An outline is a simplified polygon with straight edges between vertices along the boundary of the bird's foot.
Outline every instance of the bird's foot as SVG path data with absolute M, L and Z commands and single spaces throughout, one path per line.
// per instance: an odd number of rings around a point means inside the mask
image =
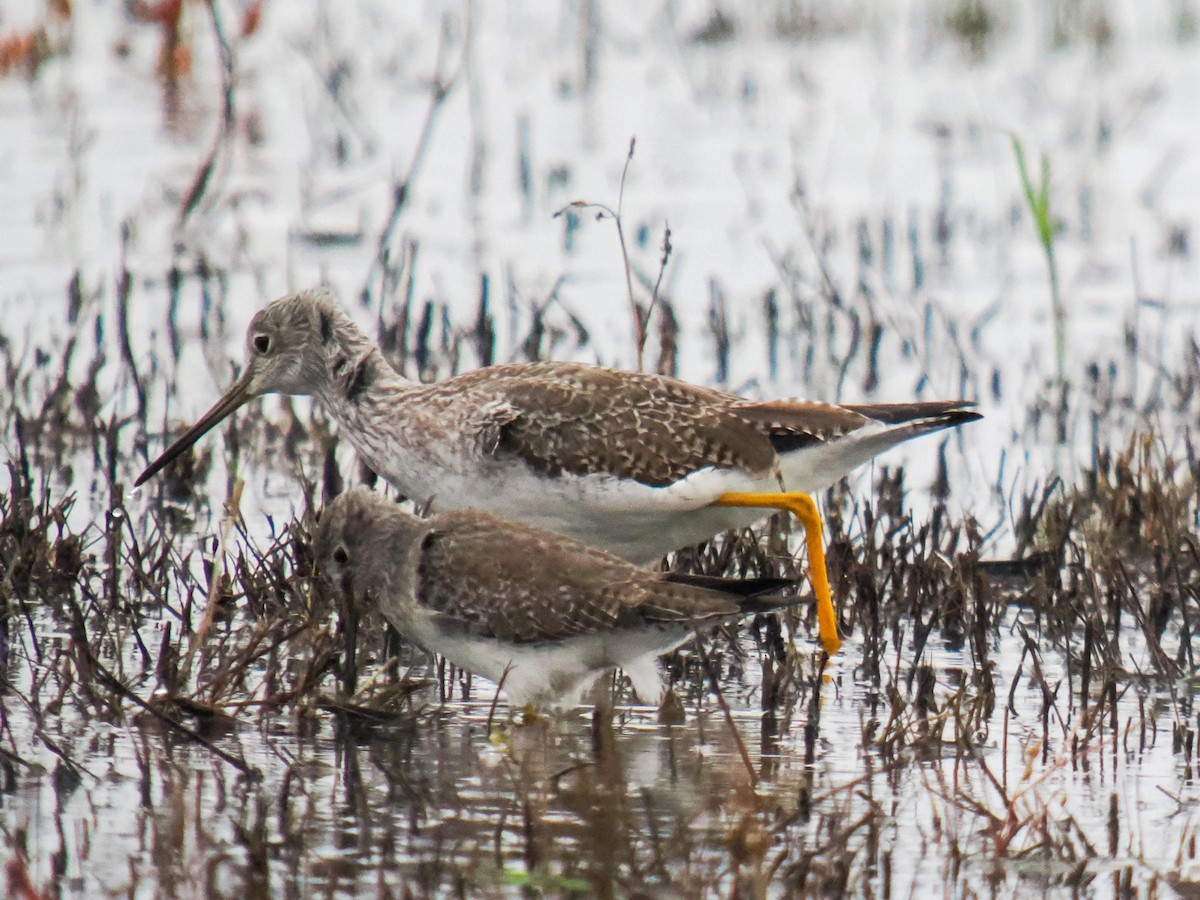
M 548 717 L 539 712 L 537 708 L 532 704 L 526 704 L 522 711 L 521 724 L 528 726 L 543 724 L 549 721 Z

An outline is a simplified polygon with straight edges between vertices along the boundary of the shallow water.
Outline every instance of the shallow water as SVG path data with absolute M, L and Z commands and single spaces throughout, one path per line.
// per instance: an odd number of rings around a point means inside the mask
M 902 701 L 914 662 L 902 648 L 877 684 L 851 664 L 861 653 L 852 640 L 824 678 L 817 718 L 807 696 L 767 714 L 759 708 L 760 652 L 744 630 L 741 662 L 726 656 L 721 683 L 733 716 L 727 719 L 709 694 L 691 692 L 686 723 L 664 726 L 651 709 L 618 705 L 610 718 L 587 707 L 531 723 L 512 721 L 504 705 L 491 708 L 491 689 L 477 684 L 468 699 L 439 703 L 435 683 L 419 691 L 420 707 L 386 721 L 358 721 L 316 710 L 298 716 L 246 708 L 229 721 L 199 729 L 202 736 L 255 771 L 247 776 L 138 710 L 119 722 L 101 710 L 82 716 L 74 705 L 46 718 L 45 738 L 86 771 L 75 775 L 29 732 L 33 718 L 11 701 L 5 703 L 10 738 L 33 770 L 5 761 L 4 821 L 9 840 L 24 848 L 35 882 L 53 880 L 63 895 L 233 896 L 266 892 L 288 897 L 396 892 L 494 894 L 525 886 L 550 892 L 683 894 L 831 889 L 838 884 L 882 894 L 1061 888 L 1106 894 L 1127 879 L 1145 889 L 1160 875 L 1196 875 L 1194 765 L 1172 742 L 1172 731 L 1192 718 L 1193 691 L 1168 695 L 1131 680 L 1091 736 L 1056 653 L 1023 658 L 1017 624 L 1029 616 L 1013 609 L 993 649 L 995 704 L 983 703 L 970 654 L 932 645 L 920 661 L 932 675 L 933 716 Z M 60 641 L 42 610 L 33 621 L 48 657 Z M 154 647 L 155 627 L 142 631 Z

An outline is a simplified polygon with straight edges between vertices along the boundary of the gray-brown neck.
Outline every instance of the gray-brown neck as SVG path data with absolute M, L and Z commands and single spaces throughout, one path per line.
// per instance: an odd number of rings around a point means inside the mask
M 364 589 L 378 597 L 392 597 L 396 601 L 415 602 L 423 542 L 432 529 L 432 524 L 399 508 L 395 502 L 373 491 L 372 505 L 384 513 L 373 519 L 368 517 L 363 519 L 354 552 L 360 562 L 359 573 Z
M 319 359 L 322 375 L 313 393 L 337 418 L 343 419 L 381 389 L 390 393 L 401 392 L 416 385 L 401 375 L 387 362 L 377 344 L 334 303 L 322 305 L 318 312 Z
M 404 437 L 412 427 L 404 413 L 404 398 L 421 392 L 422 385 L 405 378 L 388 363 L 378 346 L 339 307 L 332 306 L 319 310 L 318 327 L 319 356 L 322 374 L 312 393 L 331 416 L 337 421 L 342 435 L 352 443 L 365 463 L 392 483 L 410 490 L 399 475 L 410 467 L 400 456 L 405 445 Z

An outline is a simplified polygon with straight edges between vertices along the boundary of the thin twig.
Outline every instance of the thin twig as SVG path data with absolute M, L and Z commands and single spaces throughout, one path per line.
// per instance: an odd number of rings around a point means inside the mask
M 438 57 L 430 102 L 406 173 L 393 187 L 392 206 L 385 226 L 379 238 L 375 255 L 367 274 L 361 294 L 364 303 L 368 300 L 375 278 L 381 277 L 386 268 L 388 252 L 402 213 L 410 198 L 413 185 L 422 168 L 432 136 L 436 121 L 449 96 L 458 82 L 465 67 L 471 42 L 473 20 L 468 11 L 467 25 L 457 66 L 449 76 L 444 75 L 444 60 L 449 30 L 447 23 L 443 21 L 442 38 L 438 51 Z
M 637 370 L 642 371 L 648 312 L 645 316 L 634 299 L 632 285 L 632 273 L 625 240 L 622 219 L 624 192 L 627 175 L 635 150 L 636 136 L 630 138 L 628 153 L 623 168 L 618 190 L 618 202 L 615 220 L 624 267 L 628 298 L 635 325 L 635 337 L 637 348 Z
M 490 735 L 492 732 L 494 717 L 501 691 L 508 676 L 512 668 L 511 661 L 505 668 L 498 683 L 489 708 L 486 731 Z
M 664 275 L 673 247 L 671 243 L 671 231 L 668 222 L 664 224 L 663 240 L 661 245 L 662 253 L 658 274 L 654 284 L 649 305 L 646 310 L 642 327 L 641 344 L 645 343 L 649 320 L 654 311 L 657 304 Z M 639 347 L 639 369 L 641 356 L 641 347 Z
M 623 168 L 618 190 L 618 202 L 616 211 L 604 203 L 579 200 L 571 202 L 555 213 L 554 217 L 560 216 L 568 209 L 596 209 L 598 219 L 611 218 L 615 223 L 624 269 L 628 300 L 634 321 L 636 353 L 636 367 L 639 372 L 644 370 L 644 352 L 648 334 L 649 319 L 655 305 L 664 272 L 671 250 L 669 226 L 664 236 L 663 255 L 657 280 L 654 287 L 650 304 L 644 310 L 637 302 L 634 296 L 632 283 L 633 279 L 632 267 L 625 239 L 622 216 L 625 182 L 636 144 L 636 137 L 631 137 L 629 148 Z
M 207 593 L 205 614 L 200 626 L 190 642 L 187 656 L 180 668 L 181 676 L 189 672 L 196 653 L 204 641 L 217 613 L 218 594 L 225 551 L 230 533 L 235 523 L 240 516 L 240 500 L 244 482 L 238 478 L 234 483 L 232 493 L 225 505 L 226 513 L 222 520 Z
M 77 639 L 75 643 L 89 670 L 118 695 L 129 699 L 167 725 L 205 748 L 246 775 L 256 779 L 261 777 L 261 772 L 243 759 L 238 758 L 221 749 L 190 727 L 173 719 L 137 695 L 102 664 L 96 656 L 87 637 L 83 611 L 72 598 L 73 610 L 76 622 Z
M 209 188 L 222 151 L 227 145 L 235 130 L 236 119 L 235 106 L 235 87 L 233 51 L 225 33 L 217 0 L 208 0 L 207 4 L 210 14 L 217 43 L 222 84 L 222 111 L 220 128 L 209 153 L 199 168 L 181 206 L 178 227 L 182 228 L 200 203 Z
M 752 788 L 756 788 L 758 779 L 750 756 L 740 732 L 736 725 L 729 707 L 724 697 L 717 677 L 703 644 L 701 637 L 698 633 L 695 645 L 698 651 L 703 668 L 725 718 L 726 723 L 732 735 L 746 769 Z

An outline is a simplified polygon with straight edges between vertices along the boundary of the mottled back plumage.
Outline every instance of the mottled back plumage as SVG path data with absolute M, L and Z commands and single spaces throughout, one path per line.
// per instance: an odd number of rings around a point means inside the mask
M 483 424 L 482 444 L 494 457 L 518 459 L 543 476 L 606 474 L 656 487 L 666 486 L 702 468 L 717 466 L 767 473 L 775 462 L 774 450 L 750 417 L 738 414 L 728 395 L 657 375 L 625 372 L 571 363 L 547 362 L 493 367 L 463 374 L 432 387 L 429 393 L 448 393 L 471 400 L 489 413 L 490 421 Z

